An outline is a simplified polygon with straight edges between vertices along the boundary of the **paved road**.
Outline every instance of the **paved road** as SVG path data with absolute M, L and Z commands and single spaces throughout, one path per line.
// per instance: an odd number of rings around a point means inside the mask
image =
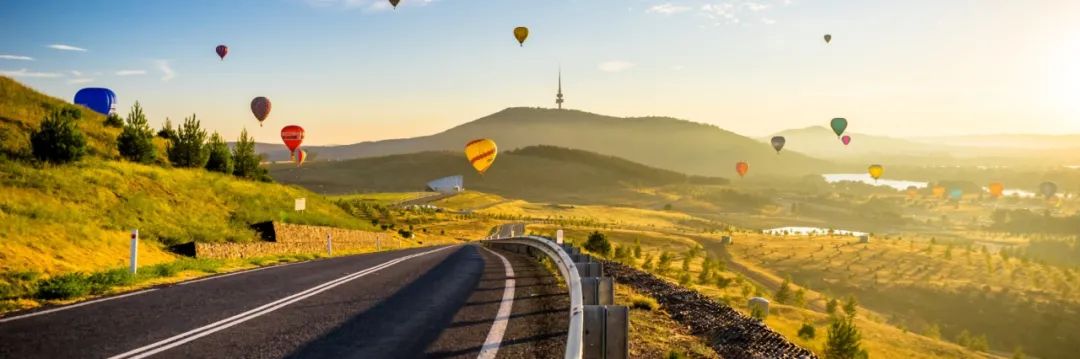
M 496 231 L 496 237 L 503 238 L 508 238 L 516 236 L 520 236 L 525 235 L 525 223 L 510 223 L 508 224 L 503 224 L 498 227 Z
M 292 264 L 174 285 L 51 312 L 44 311 L 0 318 L 0 358 L 137 358 L 151 356 L 169 358 L 285 358 L 412 358 L 416 357 L 459 358 L 495 357 L 509 358 L 561 356 L 565 345 L 568 316 L 568 296 L 555 279 L 530 258 L 471 245 L 458 246 L 402 250 Z

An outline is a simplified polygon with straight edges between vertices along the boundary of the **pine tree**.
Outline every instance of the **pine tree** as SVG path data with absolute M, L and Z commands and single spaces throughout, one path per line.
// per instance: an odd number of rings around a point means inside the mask
M 86 138 L 75 123 L 75 116 L 69 112 L 57 111 L 48 115 L 42 122 L 39 129 L 31 133 L 30 139 L 33 156 L 41 161 L 60 164 L 78 161 L 86 152 Z
M 856 326 L 852 317 L 835 317 L 829 327 L 824 356 L 827 359 L 855 359 L 863 356 L 865 352 L 860 348 L 861 344 L 861 334 Z
M 214 132 L 211 136 L 207 148 L 209 153 L 208 160 L 206 164 L 206 169 L 211 171 L 224 173 L 231 175 L 234 170 L 234 166 L 231 153 L 226 143 L 218 133 Z
M 126 159 L 133 162 L 144 163 L 151 163 L 155 161 L 157 157 L 156 149 L 153 143 L 154 132 L 150 127 L 142 108 L 139 102 L 135 102 L 123 125 L 123 129 L 117 140 L 117 145 L 119 153 Z
M 839 306 L 839 302 L 836 298 L 831 298 L 827 303 L 827 313 L 831 315 L 836 314 Z
M 783 282 L 780 287 L 775 294 L 774 299 L 779 303 L 783 304 L 787 304 L 791 301 L 792 297 L 792 292 L 790 283 L 790 279 L 786 278 Z
M 175 138 L 176 132 L 170 119 L 166 118 L 165 122 L 163 124 L 162 128 L 157 132 L 157 136 L 166 139 L 170 139 Z
M 173 165 L 178 167 L 199 168 L 203 168 L 207 162 L 209 154 L 206 147 L 207 132 L 201 128 L 201 124 L 194 114 L 193 116 L 185 120 L 178 130 L 175 138 L 171 139 L 169 147 L 167 149 L 169 159 Z
M 255 152 L 255 140 L 249 136 L 245 127 L 242 131 L 238 140 L 235 144 L 232 152 L 233 174 L 238 177 L 250 179 L 259 179 L 265 175 L 265 169 L 259 167 L 260 159 Z
M 846 314 L 850 317 L 855 317 L 857 310 L 858 303 L 854 295 L 849 295 L 843 307 Z

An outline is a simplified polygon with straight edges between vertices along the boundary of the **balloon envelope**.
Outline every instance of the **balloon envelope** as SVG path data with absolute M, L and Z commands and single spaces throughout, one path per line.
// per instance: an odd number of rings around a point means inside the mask
M 218 45 L 215 50 L 215 51 L 219 57 L 223 60 L 226 55 L 227 55 L 228 51 L 228 47 L 225 45 Z
M 271 102 L 265 97 L 260 96 L 253 99 L 250 104 L 251 110 L 255 117 L 260 123 L 260 127 L 265 119 L 266 119 L 271 110 Z
M 497 145 L 492 139 L 477 139 L 467 143 L 465 147 L 465 153 L 472 166 L 481 174 L 485 173 L 493 163 L 497 155 Z
M 1052 197 L 1056 194 L 1058 188 L 1056 184 L 1052 182 L 1043 182 L 1040 186 L 1040 192 L 1048 199 Z
M 389 0 L 390 4 L 396 9 L 396 6 L 399 4 L 400 0 Z
M 933 196 L 939 198 L 943 198 L 943 197 L 945 193 L 945 188 L 941 186 L 936 186 L 932 188 L 932 190 Z
M 289 125 L 282 128 L 280 135 L 286 147 L 290 150 L 291 155 L 291 159 L 295 160 L 295 151 L 301 144 L 304 138 L 305 133 L 302 127 L 294 125 Z
M 829 34 L 825 34 L 824 37 L 824 39 L 826 43 L 830 43 L 832 38 L 833 37 Z
M 738 162 L 735 167 L 737 172 L 740 177 L 744 177 L 747 172 L 748 172 L 749 168 L 749 167 L 748 163 L 744 162 Z
M 844 118 L 835 118 L 830 121 L 830 126 L 835 134 L 839 137 L 844 133 L 848 125 L 848 121 Z
M 306 151 L 302 149 L 300 149 L 296 151 L 295 161 L 297 165 L 297 167 L 301 167 L 302 165 L 305 161 L 307 157 Z
M 104 115 L 108 115 L 113 112 L 116 101 L 116 95 L 112 90 L 105 88 L 83 88 L 76 93 L 73 103 L 85 106 L 95 111 Z
M 876 180 L 880 178 L 882 175 L 884 171 L 883 166 L 876 164 L 869 166 L 868 171 L 868 172 L 872 178 Z
M 784 146 L 786 142 L 786 141 L 785 137 L 781 136 L 774 136 L 771 140 L 771 144 L 778 154 L 781 151 Z
M 522 47 L 524 42 L 528 36 L 529 32 L 528 28 L 524 27 L 516 27 L 513 32 L 514 36 L 517 40 Z
M 841 141 L 844 145 L 849 145 L 852 139 L 851 136 L 847 135 L 843 135 L 845 136 L 842 136 Z
M 950 198 L 953 200 L 959 200 L 962 198 L 963 192 L 961 189 L 952 189 L 949 194 Z
M 989 192 L 992 197 L 997 198 L 1001 197 L 1003 195 L 1004 187 L 1002 183 L 1000 183 L 994 182 L 996 183 L 991 183 L 988 187 Z

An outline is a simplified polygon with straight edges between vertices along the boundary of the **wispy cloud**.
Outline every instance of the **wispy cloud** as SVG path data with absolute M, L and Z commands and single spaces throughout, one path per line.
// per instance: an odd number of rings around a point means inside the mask
M 116 77 L 117 76 L 134 76 L 143 75 L 147 74 L 147 71 L 143 70 L 122 70 L 115 72 Z
M 706 4 L 702 6 L 701 11 L 708 18 L 720 22 L 726 22 L 732 24 L 738 24 L 740 21 L 736 14 L 736 6 L 730 3 L 718 3 L 716 4 Z
M 60 73 L 48 72 L 38 72 L 30 71 L 26 69 L 21 69 L 19 70 L 0 70 L 0 75 L 18 78 L 20 77 L 25 78 L 58 78 L 64 75 Z
M 769 25 L 775 24 L 777 22 L 773 19 L 765 17 L 764 17 L 762 18 L 761 19 L 762 23 Z
M 13 60 L 30 61 L 34 61 L 34 58 L 26 56 L 14 55 L 0 54 L 0 59 L 7 60 Z
M 685 12 L 691 10 L 690 6 L 677 5 L 670 3 L 665 3 L 663 4 L 655 5 L 647 9 L 647 13 L 654 13 L 668 15 Z
M 63 44 L 51 44 L 46 47 L 51 48 L 57 50 L 66 51 L 87 52 L 88 50 L 87 49 L 69 45 Z
M 767 10 L 773 6 L 771 4 L 767 4 L 751 2 L 746 2 L 742 5 L 752 12 L 759 12 Z
M 71 70 L 70 73 L 77 77 L 81 77 L 82 76 L 82 72 L 75 70 Z
M 636 65 L 630 62 L 619 60 L 613 60 L 598 64 L 598 69 L 605 72 L 621 72 L 632 68 Z
M 163 74 L 161 78 L 162 81 L 169 81 L 174 78 L 175 78 L 176 74 L 173 69 L 172 69 L 168 60 L 158 60 L 157 63 L 158 68 Z
M 73 78 L 75 79 L 71 79 L 67 82 L 70 84 L 83 84 L 92 82 L 95 80 L 92 78 Z

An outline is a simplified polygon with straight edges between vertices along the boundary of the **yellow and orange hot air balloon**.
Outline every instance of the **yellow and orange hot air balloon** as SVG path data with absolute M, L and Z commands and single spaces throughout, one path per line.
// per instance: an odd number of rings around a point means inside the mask
M 939 186 L 934 186 L 932 189 L 932 193 L 934 197 L 939 198 L 944 198 L 945 192 L 946 191 L 945 187 L 938 185 Z
M 302 149 L 298 149 L 296 152 L 295 161 L 297 165 L 297 167 L 301 167 L 307 158 L 307 156 L 306 151 Z
M 484 174 L 490 167 L 496 158 L 497 152 L 497 145 L 492 139 L 477 139 L 466 144 L 465 149 L 465 153 L 467 158 L 472 165 L 480 174 Z
M 749 166 L 747 162 L 743 162 L 741 161 L 737 163 L 735 167 L 737 172 L 740 177 L 744 177 L 747 172 L 748 172 L 749 168 Z
M 883 166 L 882 166 L 878 164 L 874 164 L 870 166 L 869 165 L 868 171 L 869 175 L 875 180 L 878 180 L 882 175 L 884 171 Z
M 513 31 L 514 36 L 519 43 L 520 46 L 523 46 L 524 41 L 526 40 L 529 34 L 529 28 L 521 26 L 523 27 L 516 27 Z
M 995 182 L 990 184 L 989 183 L 988 190 L 990 194 L 993 198 L 999 198 L 1003 195 L 1004 187 L 1002 183 Z

